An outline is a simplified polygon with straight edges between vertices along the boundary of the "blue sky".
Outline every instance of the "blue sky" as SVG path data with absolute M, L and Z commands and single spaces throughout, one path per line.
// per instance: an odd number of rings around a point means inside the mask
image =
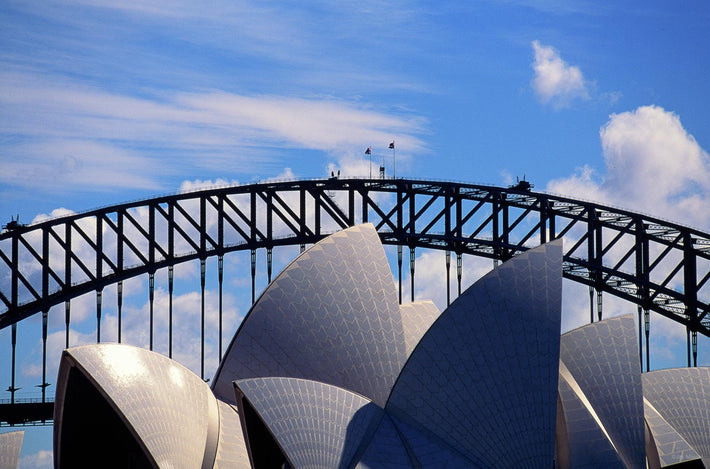
M 367 176 L 366 147 L 373 147 L 373 160 L 392 168 L 389 141 L 397 143 L 397 176 L 507 185 L 523 174 L 539 189 L 594 200 L 640 211 L 710 231 L 710 131 L 708 72 L 710 8 L 703 0 L 683 3 L 531 0 L 456 2 L 308 1 L 116 2 L 104 0 L 44 1 L 4 1 L 0 7 L 0 213 L 4 223 L 19 212 L 23 223 L 45 214 L 79 211 L 220 181 L 246 183 L 275 177 L 323 177 L 338 168 L 344 176 Z M 39 466 L 51 444 L 45 434 L 27 437 L 22 467 Z M 567 300 L 569 308 L 585 309 L 587 298 Z M 684 331 L 663 339 L 680 343 L 683 352 Z M 417 268 L 420 273 L 430 257 L 421 257 Z M 612 312 L 625 308 L 611 301 Z M 196 300 L 185 293 L 185 303 Z

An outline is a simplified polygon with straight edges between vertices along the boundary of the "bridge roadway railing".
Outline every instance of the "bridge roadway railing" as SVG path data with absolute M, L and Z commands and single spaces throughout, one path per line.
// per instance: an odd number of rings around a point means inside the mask
M 54 401 L 40 398 L 22 398 L 20 399 L 0 399 L 0 427 L 7 426 L 28 426 L 51 425 L 53 420 Z
M 66 338 L 68 343 L 72 299 L 93 291 L 97 297 L 97 341 L 100 341 L 102 293 L 106 286 L 117 285 L 119 318 L 118 339 L 121 335 L 120 316 L 123 280 L 149 274 L 151 294 L 150 323 L 150 347 L 153 339 L 153 279 L 156 271 L 200 259 L 204 297 L 204 264 L 207 257 L 218 256 L 222 292 L 222 257 L 229 252 L 248 250 L 252 252 L 252 300 L 254 296 L 255 250 L 267 249 L 269 281 L 271 277 L 271 251 L 276 246 L 312 244 L 328 234 L 361 222 L 373 222 L 384 244 L 397 245 L 400 301 L 404 247 L 409 249 L 411 292 L 414 296 L 414 251 L 421 248 L 446 250 L 448 288 L 450 253 L 456 254 L 459 293 L 461 281 L 461 255 L 468 254 L 503 261 L 538 244 L 564 236 L 564 277 L 589 287 L 591 321 L 602 318 L 602 293 L 608 293 L 636 304 L 639 317 L 640 346 L 645 334 L 647 370 L 649 312 L 660 314 L 685 326 L 688 338 L 688 364 L 697 363 L 697 333 L 710 337 L 710 286 L 710 234 L 634 212 L 545 193 L 483 185 L 408 179 L 335 179 L 271 182 L 212 188 L 126 203 L 16 227 L 0 234 L 0 330 L 12 326 L 13 393 L 15 329 L 18 322 L 38 313 L 43 316 L 43 339 L 46 343 L 47 312 L 53 306 L 65 303 Z M 204 314 L 203 310 L 203 352 L 204 356 Z

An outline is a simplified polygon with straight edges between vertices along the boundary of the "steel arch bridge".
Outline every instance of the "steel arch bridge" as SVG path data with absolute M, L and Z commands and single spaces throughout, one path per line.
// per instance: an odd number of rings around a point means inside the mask
M 11 380 L 9 405 L 0 405 L 0 423 L 47 419 L 46 378 L 47 317 L 50 307 L 64 303 L 67 347 L 71 317 L 71 299 L 96 291 L 97 342 L 101 341 L 102 292 L 108 285 L 117 285 L 118 338 L 121 342 L 121 314 L 124 280 L 148 274 L 150 298 L 150 349 L 153 345 L 153 311 L 154 277 L 160 268 L 168 271 L 170 303 L 169 353 L 172 357 L 172 317 L 173 265 L 199 259 L 201 266 L 202 310 L 202 378 L 204 374 L 205 323 L 204 318 L 205 262 L 208 257 L 218 257 L 219 281 L 219 357 L 222 353 L 222 305 L 223 255 L 236 251 L 251 251 L 252 302 L 255 294 L 256 251 L 266 249 L 268 281 L 271 277 L 273 247 L 312 244 L 333 232 L 361 222 L 373 222 L 384 244 L 396 245 L 400 302 L 402 294 L 403 248 L 408 248 L 412 300 L 415 292 L 415 249 L 420 248 L 446 251 L 447 304 L 450 300 L 451 252 L 456 256 L 456 282 L 461 293 L 462 255 L 467 254 L 503 261 L 540 243 L 564 236 L 563 277 L 589 287 L 590 321 L 602 319 L 602 296 L 604 292 L 636 304 L 639 320 L 639 353 L 643 369 L 642 343 L 645 335 L 646 366 L 649 370 L 649 316 L 652 311 L 686 326 L 688 366 L 697 365 L 697 333 L 710 337 L 710 234 L 641 214 L 593 203 L 521 189 L 426 180 L 392 179 L 331 179 L 287 181 L 212 188 L 116 205 L 26 226 L 14 224 L 0 234 L 0 330 L 11 327 Z M 17 323 L 33 315 L 41 315 L 44 347 L 41 410 L 36 405 L 23 408 L 15 399 Z

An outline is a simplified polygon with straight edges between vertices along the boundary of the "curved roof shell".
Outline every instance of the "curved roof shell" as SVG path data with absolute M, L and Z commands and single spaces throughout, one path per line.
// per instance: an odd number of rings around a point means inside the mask
M 259 445 L 263 444 L 253 424 L 247 417 L 249 413 L 247 405 L 254 409 L 279 446 L 291 467 L 298 468 L 351 468 L 355 458 L 367 445 L 384 415 L 383 410 L 366 398 L 341 388 L 314 381 L 291 378 L 256 378 L 236 381 L 235 384 L 243 425 L 247 434 L 247 444 L 255 467 L 259 467 Z
M 241 426 L 239 415 L 237 409 L 233 406 L 217 399 L 219 414 L 219 439 L 215 459 L 214 469 L 251 469 L 249 458 Z
M 557 456 L 558 467 L 645 467 L 647 449 L 651 467 L 708 465 L 710 450 L 710 369 L 678 369 L 641 374 L 633 316 L 623 316 L 588 325 L 560 336 L 562 241 L 557 240 L 515 256 L 476 282 L 442 313 L 428 300 L 398 306 L 395 285 L 379 237 L 372 225 L 362 225 L 331 235 L 298 257 L 264 291 L 236 332 L 210 389 L 198 376 L 168 358 L 144 349 L 113 344 L 82 346 L 65 351 L 60 365 L 55 412 L 55 459 L 58 467 L 74 467 L 88 456 L 104 467 L 179 467 L 226 468 L 277 467 L 380 468 L 549 467 Z M 97 420 L 113 434 L 110 440 L 94 429 Z
M 423 466 L 413 463 L 415 459 L 412 453 L 412 447 L 411 442 L 407 442 L 407 447 L 403 441 L 404 437 L 399 428 L 395 426 L 393 420 L 390 416 L 385 414 L 381 420 L 379 425 L 374 433 L 368 446 L 361 458 L 360 457 L 355 468 L 360 469 L 373 469 L 377 468 L 400 469 L 409 469 Z
M 710 368 L 706 367 L 696 368 L 678 368 L 654 371 L 642 375 L 644 396 L 663 419 L 675 429 L 683 438 L 701 457 L 705 467 L 710 467 Z
M 217 402 L 207 385 L 187 368 L 164 356 L 137 347 L 115 344 L 97 344 L 75 347 L 64 351 L 60 365 L 55 411 L 55 459 L 59 467 L 72 467 L 78 461 L 85 461 L 90 452 L 95 452 L 97 461 L 106 468 L 132 463 L 129 459 L 141 461 L 138 467 L 213 467 L 219 432 L 219 412 Z M 107 439 L 104 431 L 96 432 L 96 420 L 102 420 L 119 438 Z
M 577 395 L 583 398 L 596 417 L 596 421 L 607 435 L 626 467 L 645 468 L 645 443 L 642 386 L 634 319 L 630 314 L 583 326 L 562 335 L 560 359 L 578 387 Z M 576 428 L 569 419 L 567 431 L 570 436 L 570 457 L 574 462 L 576 453 L 583 454 L 588 451 L 584 435 L 589 422 Z M 573 438 L 575 433 L 582 433 L 580 438 Z M 562 400 L 563 407 L 568 406 L 568 401 Z
M 482 278 L 467 290 L 444 311 L 421 339 L 401 373 L 387 404 L 386 410 L 403 421 L 428 430 L 481 467 L 525 467 L 529 465 L 545 467 L 554 459 L 554 448 L 559 352 L 562 267 L 562 244 L 560 240 L 530 250 L 506 262 Z M 513 324 L 525 324 L 525 330 L 515 335 Z
M 414 349 L 426 332 L 441 313 L 432 301 L 428 300 L 422 300 L 414 302 L 401 304 L 400 309 L 404 331 L 404 337 L 407 356 L 411 355 Z
M 558 389 L 559 402 L 558 411 L 557 437 L 558 441 L 558 460 L 560 469 L 573 468 L 577 469 L 586 468 L 590 469 L 603 467 L 609 469 L 617 468 L 622 469 L 626 467 L 603 424 L 583 390 L 562 361 L 560 361 L 560 379 Z
M 432 432 L 411 420 L 407 423 L 391 415 L 387 414 L 401 438 L 405 443 L 405 447 L 413 464 L 407 467 L 436 469 L 441 468 L 453 469 L 462 468 L 481 467 L 452 447 L 450 443 L 440 438 Z M 363 463 L 368 463 L 367 459 L 363 458 Z M 373 439 L 372 447 L 377 446 Z M 364 466 L 374 468 L 383 466 Z
M 650 468 L 672 467 L 700 467 L 701 457 L 682 436 L 660 414 L 644 397 L 644 404 L 645 420 L 647 425 L 646 442 L 646 450 Z
M 233 402 L 232 380 L 272 376 L 292 377 L 320 381 L 361 394 L 383 407 L 391 389 L 407 357 L 405 334 L 393 278 L 377 233 L 371 223 L 353 227 L 327 237 L 303 253 L 280 273 L 259 298 L 243 321 L 227 351 L 214 380 L 214 392 L 218 398 Z

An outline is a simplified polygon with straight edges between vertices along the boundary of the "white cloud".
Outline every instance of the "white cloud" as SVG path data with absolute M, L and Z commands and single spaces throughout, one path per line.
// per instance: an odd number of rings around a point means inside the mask
M 634 111 L 611 115 L 608 123 L 601 129 L 600 134 L 607 170 L 603 188 L 607 192 L 613 192 L 616 199 L 631 201 L 638 208 L 660 216 L 674 218 L 686 223 L 697 224 L 705 228 L 710 227 L 706 209 L 710 191 L 710 157 L 683 127 L 678 116 L 657 106 L 643 106 Z
M 612 202 L 607 198 L 611 195 L 600 191 L 599 185 L 595 178 L 597 172 L 590 166 L 585 164 L 584 166 L 577 168 L 574 174 L 566 178 L 562 178 L 551 181 L 547 186 L 547 190 L 552 192 L 569 196 L 577 199 L 591 201 L 608 204 Z
M 69 216 L 76 214 L 77 213 L 69 209 L 63 208 L 65 207 L 61 207 L 52 210 L 49 214 L 37 214 L 31 222 L 30 224 L 40 223 L 47 220 Z
M 20 469 L 40 469 L 44 468 L 51 469 L 53 466 L 53 452 L 50 450 L 40 450 L 36 453 L 20 457 L 19 466 Z
M 4 132 L 23 137 L 0 145 L 3 168 L 0 180 L 7 184 L 45 190 L 73 185 L 102 190 L 113 189 L 160 189 L 165 176 L 207 169 L 224 171 L 226 162 L 243 173 L 254 171 L 272 162 L 282 149 L 293 148 L 321 151 L 327 154 L 337 154 L 363 146 L 365 142 L 389 142 L 392 135 L 398 135 L 397 144 L 404 156 L 425 146 L 416 135 L 422 131 L 424 121 L 415 115 L 377 110 L 364 103 L 319 96 L 302 98 L 268 95 L 249 96 L 221 91 L 163 93 L 159 96 L 134 97 L 92 88 L 67 80 L 52 81 L 22 72 L 0 72 L 0 103 L 5 111 L 0 116 Z
M 210 189 L 214 188 L 234 185 L 238 185 L 240 183 L 235 180 L 229 181 L 225 179 L 219 178 L 215 180 L 202 180 L 198 179 L 191 181 L 183 181 L 180 186 L 179 191 L 181 193 L 191 192 Z
M 280 141 L 303 148 L 323 150 L 334 150 L 347 146 L 361 146 L 363 142 L 376 141 L 388 142 L 392 134 L 403 134 L 397 146 L 407 150 L 422 148 L 422 142 L 410 134 L 421 130 L 423 122 L 420 118 L 388 115 L 351 102 L 325 97 L 308 99 L 277 96 L 242 96 L 224 92 L 214 92 L 201 94 L 186 94 L 178 97 L 178 102 L 209 120 L 213 119 L 218 122 L 240 128 L 246 128 L 275 142 Z
M 586 166 L 570 177 L 551 181 L 547 187 L 549 191 L 615 205 L 704 229 L 710 229 L 710 213 L 705 209 L 710 201 L 710 156 L 687 131 L 676 114 L 657 106 L 642 106 L 633 111 L 610 115 L 609 121 L 599 131 L 605 163 L 605 173 L 597 175 L 593 169 Z
M 582 73 L 578 67 L 567 64 L 560 56 L 558 51 L 552 47 L 543 45 L 533 40 L 532 45 L 534 52 L 535 60 L 533 64 L 534 76 L 531 86 L 542 102 L 552 104 L 555 108 L 567 107 L 576 99 L 586 100 L 590 98 L 587 85 Z
M 547 186 L 547 191 L 629 209 L 698 228 L 705 231 L 710 230 L 710 213 L 705 209 L 710 203 L 710 156 L 682 125 L 679 116 L 658 106 L 642 106 L 633 111 L 610 115 L 608 122 L 600 130 L 600 138 L 605 164 L 604 170 L 598 172 L 586 165 L 569 177 L 550 181 Z M 678 359 L 678 350 L 684 350 L 685 328 L 654 313 L 651 320 L 651 366 L 684 366 L 685 355 Z M 589 301 L 586 287 L 576 285 L 565 289 L 563 330 L 578 326 L 589 321 Z M 636 313 L 636 307 L 605 293 L 604 298 L 604 317 L 627 313 Z M 658 279 L 670 273 L 680 260 L 677 256 L 669 255 L 654 268 Z M 682 274 L 676 274 L 668 285 L 672 288 L 682 285 Z M 654 244 L 651 255 L 657 255 L 661 247 Z

